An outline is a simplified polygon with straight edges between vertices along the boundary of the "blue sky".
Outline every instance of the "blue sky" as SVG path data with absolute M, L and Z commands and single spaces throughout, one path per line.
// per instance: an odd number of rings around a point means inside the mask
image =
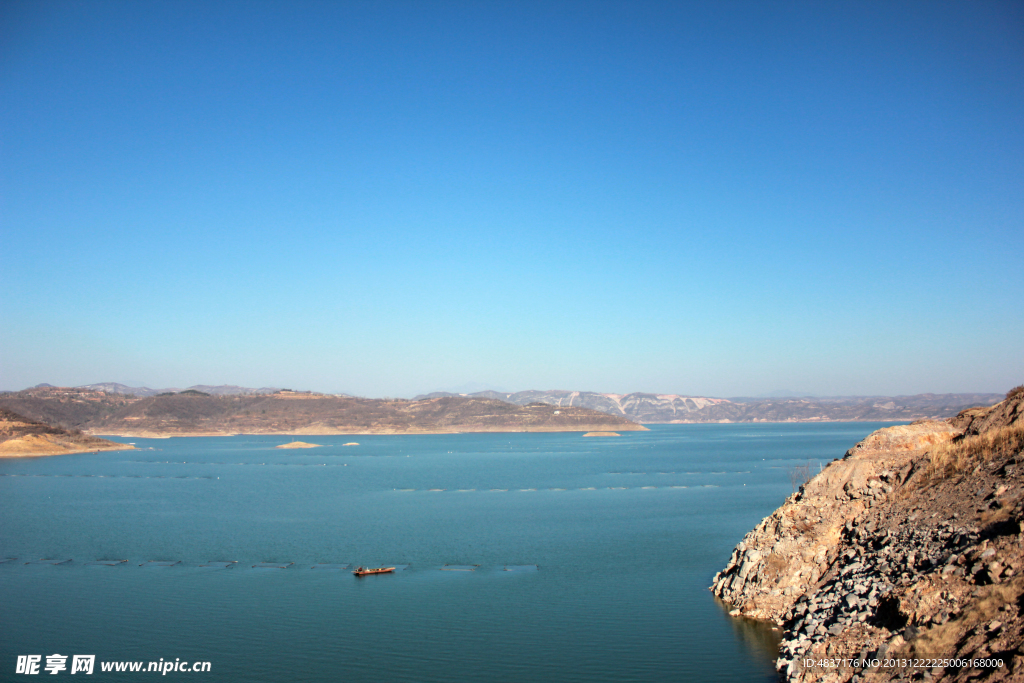
M 726 396 L 763 394 L 785 389 L 822 395 L 1005 390 L 1024 381 L 1024 9 L 1020 2 L 98 2 L 0 2 L 0 389 L 113 381 L 163 386 L 223 383 L 397 396 L 476 383 L 511 390 L 552 388 Z

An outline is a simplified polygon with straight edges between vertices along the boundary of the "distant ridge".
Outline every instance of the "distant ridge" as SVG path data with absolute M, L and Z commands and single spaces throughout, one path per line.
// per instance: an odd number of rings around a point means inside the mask
M 146 397 L 169 393 L 178 393 L 184 391 L 178 388 L 170 388 L 154 389 L 147 387 L 132 387 L 119 383 L 98 383 L 74 387 L 80 389 L 126 395 L 133 395 L 137 397 Z M 216 395 L 257 395 L 272 394 L 278 392 L 280 388 L 265 387 L 256 389 L 232 385 L 193 385 L 184 390 L 200 391 L 207 394 Z M 52 385 L 46 384 L 41 384 L 31 388 L 57 388 Z
M 951 394 L 923 394 L 908 396 L 792 397 L 744 397 L 728 399 L 670 394 L 635 393 L 620 394 L 579 391 L 552 390 L 507 393 L 491 391 L 463 394 L 439 392 L 418 396 L 413 400 L 456 396 L 495 399 L 519 405 L 538 402 L 561 407 L 582 407 L 624 417 L 642 424 L 749 422 L 874 421 L 908 421 L 950 417 L 967 408 L 994 403 L 1001 398 L 1000 394 L 979 393 Z
M 951 417 L 966 408 L 993 404 L 1003 395 L 988 393 L 926 394 L 892 396 L 771 397 L 736 397 L 726 398 L 673 394 L 659 394 L 639 392 L 624 394 L 561 390 L 506 392 L 487 390 L 468 394 L 439 391 L 416 396 L 413 401 L 447 398 L 489 399 L 520 406 L 538 403 L 564 408 L 584 408 L 644 424 L 756 422 L 873 421 L 908 421 Z M 108 382 L 63 389 L 46 383 L 38 384 L 25 392 L 80 391 L 102 392 L 114 396 L 144 398 L 190 391 L 215 396 L 260 396 L 283 395 L 355 398 L 347 394 L 321 394 L 314 392 L 299 392 L 271 387 L 252 388 L 233 385 L 194 385 L 185 389 L 137 387 Z
M 125 395 L 133 395 L 139 397 L 153 396 L 161 393 L 176 392 L 181 390 L 175 388 L 171 389 L 153 389 L 146 387 L 132 387 L 117 383 L 96 383 L 98 384 L 83 385 L 75 388 Z M 50 385 L 38 385 L 32 388 L 57 388 Z
M 195 385 L 187 388 L 187 390 L 193 390 L 202 392 L 213 395 L 258 395 L 273 394 L 281 391 L 281 388 L 272 387 L 250 388 L 233 385 Z

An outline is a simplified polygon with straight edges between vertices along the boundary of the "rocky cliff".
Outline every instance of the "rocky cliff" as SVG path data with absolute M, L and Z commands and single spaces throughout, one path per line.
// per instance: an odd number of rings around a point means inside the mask
M 733 617 L 770 620 L 784 631 L 777 666 L 784 681 L 987 680 L 1024 680 L 1024 539 L 1020 533 L 1024 510 L 1024 388 L 997 405 L 962 412 L 954 418 L 877 430 L 815 476 L 740 542 L 725 569 L 714 577 L 712 591 L 730 605 Z M 874 668 L 863 668 L 863 659 L 878 659 Z M 1002 667 L 986 666 L 986 660 L 1002 661 Z

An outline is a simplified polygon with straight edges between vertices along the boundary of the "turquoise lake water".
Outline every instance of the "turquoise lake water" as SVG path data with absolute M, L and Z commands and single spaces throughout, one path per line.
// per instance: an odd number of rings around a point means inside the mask
M 97 662 L 92 680 L 133 680 L 158 674 L 101 673 L 101 661 L 210 661 L 207 673 L 169 672 L 168 678 L 208 681 L 611 682 L 640 681 L 774 681 L 774 635 L 769 629 L 731 619 L 706 589 L 741 537 L 791 494 L 790 469 L 810 463 L 813 473 L 883 423 L 828 423 L 822 424 L 662 425 L 616 438 L 583 438 L 579 433 L 299 437 L 325 446 L 307 450 L 275 449 L 295 436 L 246 436 L 215 438 L 129 439 L 141 450 L 0 461 L 0 561 L 0 593 L 4 611 L 0 655 L 0 680 L 34 680 L 14 673 L 18 655 L 94 654 Z M 313 564 L 409 565 L 394 574 L 355 578 L 348 569 L 313 568 Z M 58 565 L 24 564 L 42 558 L 73 561 Z M 172 566 L 139 566 L 150 561 L 178 562 Z M 278 563 L 288 568 L 253 568 L 257 563 Z M 87 562 L 126 559 L 114 567 Z M 226 568 L 199 566 L 216 561 L 233 563 Z

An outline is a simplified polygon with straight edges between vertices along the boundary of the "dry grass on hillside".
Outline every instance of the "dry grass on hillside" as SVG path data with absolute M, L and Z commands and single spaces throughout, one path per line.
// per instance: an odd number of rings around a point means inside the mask
M 962 473 L 967 473 L 999 456 L 1007 455 L 1024 450 L 1024 424 L 1015 424 L 940 445 L 930 451 L 928 473 L 931 477 L 940 478 Z
M 933 624 L 923 632 L 918 640 L 911 645 L 910 652 L 919 657 L 932 657 L 936 653 L 957 653 L 960 644 L 965 640 L 964 633 L 980 628 L 984 632 L 988 630 L 985 626 L 986 622 L 991 623 L 993 619 L 1006 620 L 1009 606 L 1018 604 L 1024 589 L 1024 578 L 1018 577 L 1006 584 L 985 586 L 976 591 L 976 599 L 967 602 L 956 618 L 940 625 Z

